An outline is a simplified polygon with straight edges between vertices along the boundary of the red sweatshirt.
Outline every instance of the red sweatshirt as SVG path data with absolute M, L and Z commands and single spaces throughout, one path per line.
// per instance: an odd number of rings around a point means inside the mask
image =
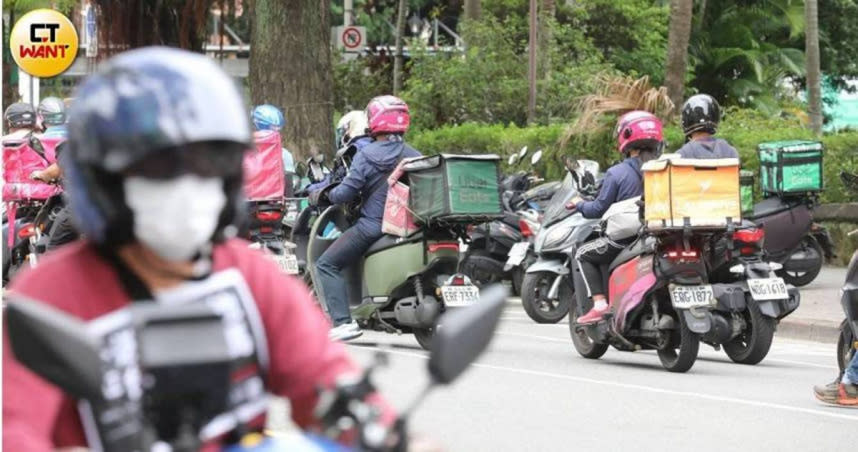
M 329 323 L 313 302 L 306 286 L 296 279 L 282 274 L 274 262 L 249 248 L 243 240 L 232 240 L 214 248 L 214 271 L 236 268 L 243 274 L 255 300 L 265 328 L 270 358 L 268 381 L 269 391 L 290 399 L 292 416 L 297 425 L 305 427 L 313 422 L 312 412 L 317 400 L 316 388 L 322 385 L 332 385 L 339 375 L 356 371 L 343 346 L 328 340 Z M 45 452 L 55 448 L 86 445 L 76 403 L 61 391 L 21 365 L 14 357 L 7 336 L 3 335 L 3 450 L 19 452 Z M 130 301 L 123 289 L 113 268 L 86 242 L 79 242 L 62 248 L 46 256 L 35 270 L 21 273 L 10 286 L 10 291 L 47 303 L 85 320 L 90 320 L 127 305 Z

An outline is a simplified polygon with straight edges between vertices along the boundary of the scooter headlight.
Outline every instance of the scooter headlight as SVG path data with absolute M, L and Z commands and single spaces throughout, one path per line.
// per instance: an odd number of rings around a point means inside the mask
M 543 242 L 542 249 L 551 249 L 560 247 L 568 236 L 571 234 L 573 229 L 569 228 L 562 227 L 558 227 L 550 231 L 548 231 Z

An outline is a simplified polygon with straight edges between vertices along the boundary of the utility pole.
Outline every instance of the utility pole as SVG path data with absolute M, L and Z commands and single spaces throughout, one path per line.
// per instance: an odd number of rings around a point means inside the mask
M 343 26 L 349 26 L 353 24 L 354 13 L 353 10 L 353 0 L 344 0 L 344 19 Z
M 529 92 L 527 120 L 528 124 L 533 124 L 535 120 L 536 98 L 537 46 L 537 4 L 538 0 L 530 0 L 529 25 L 529 68 L 528 72 L 529 86 Z

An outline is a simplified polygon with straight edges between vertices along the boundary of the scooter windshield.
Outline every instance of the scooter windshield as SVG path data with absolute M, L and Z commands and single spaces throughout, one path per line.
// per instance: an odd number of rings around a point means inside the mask
M 577 185 L 571 174 L 568 171 L 560 187 L 553 195 L 545 212 L 542 224 L 543 228 L 562 220 L 570 215 L 574 212 L 566 209 L 566 204 L 578 194 Z

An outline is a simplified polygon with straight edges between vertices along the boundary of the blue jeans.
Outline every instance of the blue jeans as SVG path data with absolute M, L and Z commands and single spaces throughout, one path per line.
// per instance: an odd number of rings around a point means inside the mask
M 844 373 L 843 382 L 845 383 L 849 383 L 858 385 L 858 351 L 856 351 L 850 363 L 846 368 Z
M 371 245 L 381 238 L 382 234 L 380 225 L 376 228 L 367 226 L 359 223 L 345 231 L 322 255 L 316 263 L 316 271 L 321 286 L 323 298 L 334 326 L 351 322 L 349 299 L 345 279 L 341 275 L 341 271 L 360 260 Z

